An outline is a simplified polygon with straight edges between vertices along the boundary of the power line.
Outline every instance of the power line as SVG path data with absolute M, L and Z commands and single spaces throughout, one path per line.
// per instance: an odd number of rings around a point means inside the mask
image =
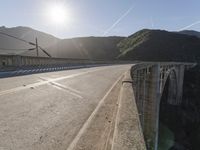
M 9 48 L 11 49 L 5 48 L 0 48 L 1 53 L 0 51 L 1 54 L 3 50 L 3 53 L 10 54 L 16 54 L 14 55 L 18 54 L 22 54 L 29 51 L 35 50 L 35 48 L 23 49 L 13 49 Z M 8 52 L 10 51 L 15 51 L 13 52 Z
M 36 49 L 37 51 L 37 57 L 38 55 L 38 48 L 40 48 L 47 56 L 52 57 L 45 49 L 38 45 L 37 41 L 37 37 L 36 39 L 36 43 L 30 42 L 20 38 L 16 37 L 12 35 L 6 34 L 8 33 L 0 32 L 0 34 L 10 37 L 14 38 L 20 41 L 22 41 L 31 45 L 35 46 L 37 47 L 33 49 L 33 48 L 27 50 L 32 50 Z
M 47 56 L 52 57 L 46 50 L 39 46 L 38 46 Z
M 24 42 L 30 44 L 30 43 L 33 44 L 35 43 L 30 42 L 20 38 L 16 37 L 12 35 L 6 34 L 8 33 L 0 32 L 0 34 L 10 37 L 11 37 Z
M 35 48 L 33 48 L 27 49 L 29 48 L 25 49 L 20 49 L 8 48 L 1 48 L 0 46 L 0 50 L 15 50 L 19 51 L 30 50 L 35 50 Z

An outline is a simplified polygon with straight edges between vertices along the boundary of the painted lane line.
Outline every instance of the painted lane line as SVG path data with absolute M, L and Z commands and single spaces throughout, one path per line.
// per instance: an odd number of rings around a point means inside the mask
M 79 98 L 83 99 L 83 97 L 79 94 L 77 94 L 76 90 L 65 86 L 57 83 L 55 82 L 51 82 L 53 85 L 58 87 L 62 89 L 63 90 L 64 90 L 73 95 Z M 80 92 L 79 91 L 79 93 L 80 93 Z
M 52 86 L 55 88 L 59 90 L 67 92 L 65 90 L 51 83 L 46 84 Z
M 109 94 L 116 85 L 120 80 L 124 74 L 122 74 L 115 82 L 106 93 L 104 96 L 99 102 L 97 106 L 86 121 L 85 122 L 75 137 L 68 147 L 67 150 L 73 150 L 81 137 L 84 133 L 91 123 L 92 120 L 99 110 L 99 109 L 103 104 L 105 100 Z
M 118 110 L 117 111 L 115 123 L 113 136 L 112 141 L 111 150 L 114 150 L 114 143 L 116 138 L 117 132 L 117 126 L 119 123 L 119 110 L 121 107 L 121 101 L 122 97 L 121 99 L 122 95 L 122 89 L 121 87 L 118 99 Z
M 51 82 L 51 84 L 58 88 L 62 89 L 63 91 L 67 92 L 72 95 L 81 99 L 83 99 L 83 97 L 82 96 L 75 93 L 62 86 L 59 86 Z
M 22 86 L 11 89 L 3 91 L 0 91 L 0 96 L 7 94 L 16 93 L 14 92 L 19 92 L 19 91 L 31 88 L 36 87 L 47 84 L 51 82 L 58 81 L 70 78 L 72 78 L 82 75 L 97 71 L 99 71 L 104 69 L 106 68 L 100 68 L 102 69 L 97 69 L 89 71 L 79 73 L 70 75 L 57 78 L 46 81 L 38 82 L 40 83 L 35 83 L 24 86 Z
M 56 82 L 50 82 L 49 85 L 51 85 L 56 88 L 63 91 L 70 93 L 70 94 L 79 98 L 83 99 L 82 95 L 81 97 L 81 92 L 80 92 L 76 90 L 66 86 L 58 83 Z M 44 80 L 47 81 L 49 80 L 41 77 L 39 78 L 42 79 L 44 82 Z
M 114 131 L 112 141 L 111 150 L 114 150 L 114 146 L 115 142 L 114 144 L 117 134 L 117 127 L 119 123 L 119 120 L 120 116 L 119 118 L 120 113 L 120 109 L 122 104 L 121 105 L 122 101 L 123 87 L 122 88 L 121 86 L 119 95 L 118 100 L 118 106 L 117 113 L 115 119 L 116 117 L 115 122 Z M 129 71 L 125 72 L 125 74 L 129 73 L 127 72 Z

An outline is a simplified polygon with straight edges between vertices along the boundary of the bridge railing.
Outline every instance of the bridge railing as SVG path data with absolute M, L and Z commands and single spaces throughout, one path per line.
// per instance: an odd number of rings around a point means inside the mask
M 27 56 L 9 55 L 0 55 L 0 69 L 9 69 L 23 67 L 39 67 L 58 66 L 75 65 L 79 65 L 98 64 L 122 64 L 133 63 L 130 61 L 121 61 L 113 60 L 115 61 L 102 60 L 98 60 L 82 59 L 64 58 L 57 58 L 39 57 Z

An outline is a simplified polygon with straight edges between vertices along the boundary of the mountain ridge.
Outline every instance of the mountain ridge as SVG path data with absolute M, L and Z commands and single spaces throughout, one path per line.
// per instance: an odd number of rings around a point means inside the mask
M 120 59 L 131 60 L 155 61 L 195 61 L 200 59 L 200 39 L 196 36 L 177 33 L 167 31 L 163 30 L 156 30 L 144 29 L 139 31 L 125 39 L 121 41 L 118 45 L 120 49 L 121 54 L 119 56 Z
M 130 60 L 153 61 L 195 61 L 200 60 L 200 38 L 197 37 L 197 31 L 189 31 L 171 32 L 163 30 L 159 30 L 143 29 L 127 37 L 114 36 L 106 37 L 96 37 L 92 36 L 88 37 L 78 37 L 67 39 L 60 39 L 49 34 L 39 31 L 33 29 L 28 27 L 23 27 L 21 26 L 12 28 L 0 27 L 0 32 L 5 32 L 12 35 L 26 40 L 34 43 L 35 38 L 38 38 L 39 45 L 43 47 L 49 53 L 54 57 L 63 58 L 75 58 L 90 59 L 113 60 Z M 0 35 L 0 53 L 2 47 L 9 48 L 14 48 L 18 49 L 23 48 L 33 48 L 33 46 L 18 40 Z M 17 53 L 17 51 L 12 50 L 9 54 L 15 54 L 31 56 L 36 56 L 36 51 L 29 51 L 25 53 Z M 47 57 L 40 51 L 39 56 Z M 4 50 L 3 52 L 9 52 Z
M 117 36 L 103 37 L 92 37 L 94 36 L 86 37 L 78 37 L 67 39 L 60 39 L 49 34 L 47 34 L 43 32 L 32 29 L 33 28 L 18 26 L 20 27 L 8 28 L 7 28 L 3 26 L 1 27 L 0 28 L 0 32 L 2 32 L 31 42 L 35 43 L 35 38 L 37 37 L 39 45 L 45 49 L 46 51 L 52 55 L 52 57 L 67 58 L 82 58 L 91 59 L 89 58 L 98 59 L 114 59 L 119 53 L 118 47 L 116 46 L 118 42 L 124 38 L 124 37 Z M 36 56 L 36 52 L 34 51 L 27 51 L 23 53 L 17 53 L 19 52 L 13 50 L 9 51 L 1 50 L 1 48 L 12 49 L 28 49 L 34 47 L 22 41 L 20 41 L 0 34 L 0 53 L 11 54 L 17 54 L 29 56 Z M 39 52 L 39 56 L 46 57 L 46 55 L 40 51 Z
M 184 31 L 179 31 L 179 33 L 188 35 L 197 36 L 199 39 L 200 37 L 200 32 L 193 30 L 182 30 Z

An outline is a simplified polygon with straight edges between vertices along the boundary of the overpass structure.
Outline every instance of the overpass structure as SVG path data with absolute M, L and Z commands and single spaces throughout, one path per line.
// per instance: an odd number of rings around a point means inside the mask
M 158 63 L 146 62 L 134 65 L 131 69 L 131 74 L 133 82 L 133 86 L 134 96 L 137 106 L 140 119 L 140 122 L 143 132 L 147 148 L 147 149 L 152 150 L 157 150 L 158 143 L 159 137 L 158 139 L 159 125 L 159 117 L 161 98 L 164 89 L 168 81 L 168 86 L 167 88 L 168 92 L 167 99 L 167 103 L 173 105 L 180 105 L 182 100 L 183 85 L 184 75 L 184 70 L 191 68 L 196 64 L 192 63 L 186 63 L 168 62 Z

